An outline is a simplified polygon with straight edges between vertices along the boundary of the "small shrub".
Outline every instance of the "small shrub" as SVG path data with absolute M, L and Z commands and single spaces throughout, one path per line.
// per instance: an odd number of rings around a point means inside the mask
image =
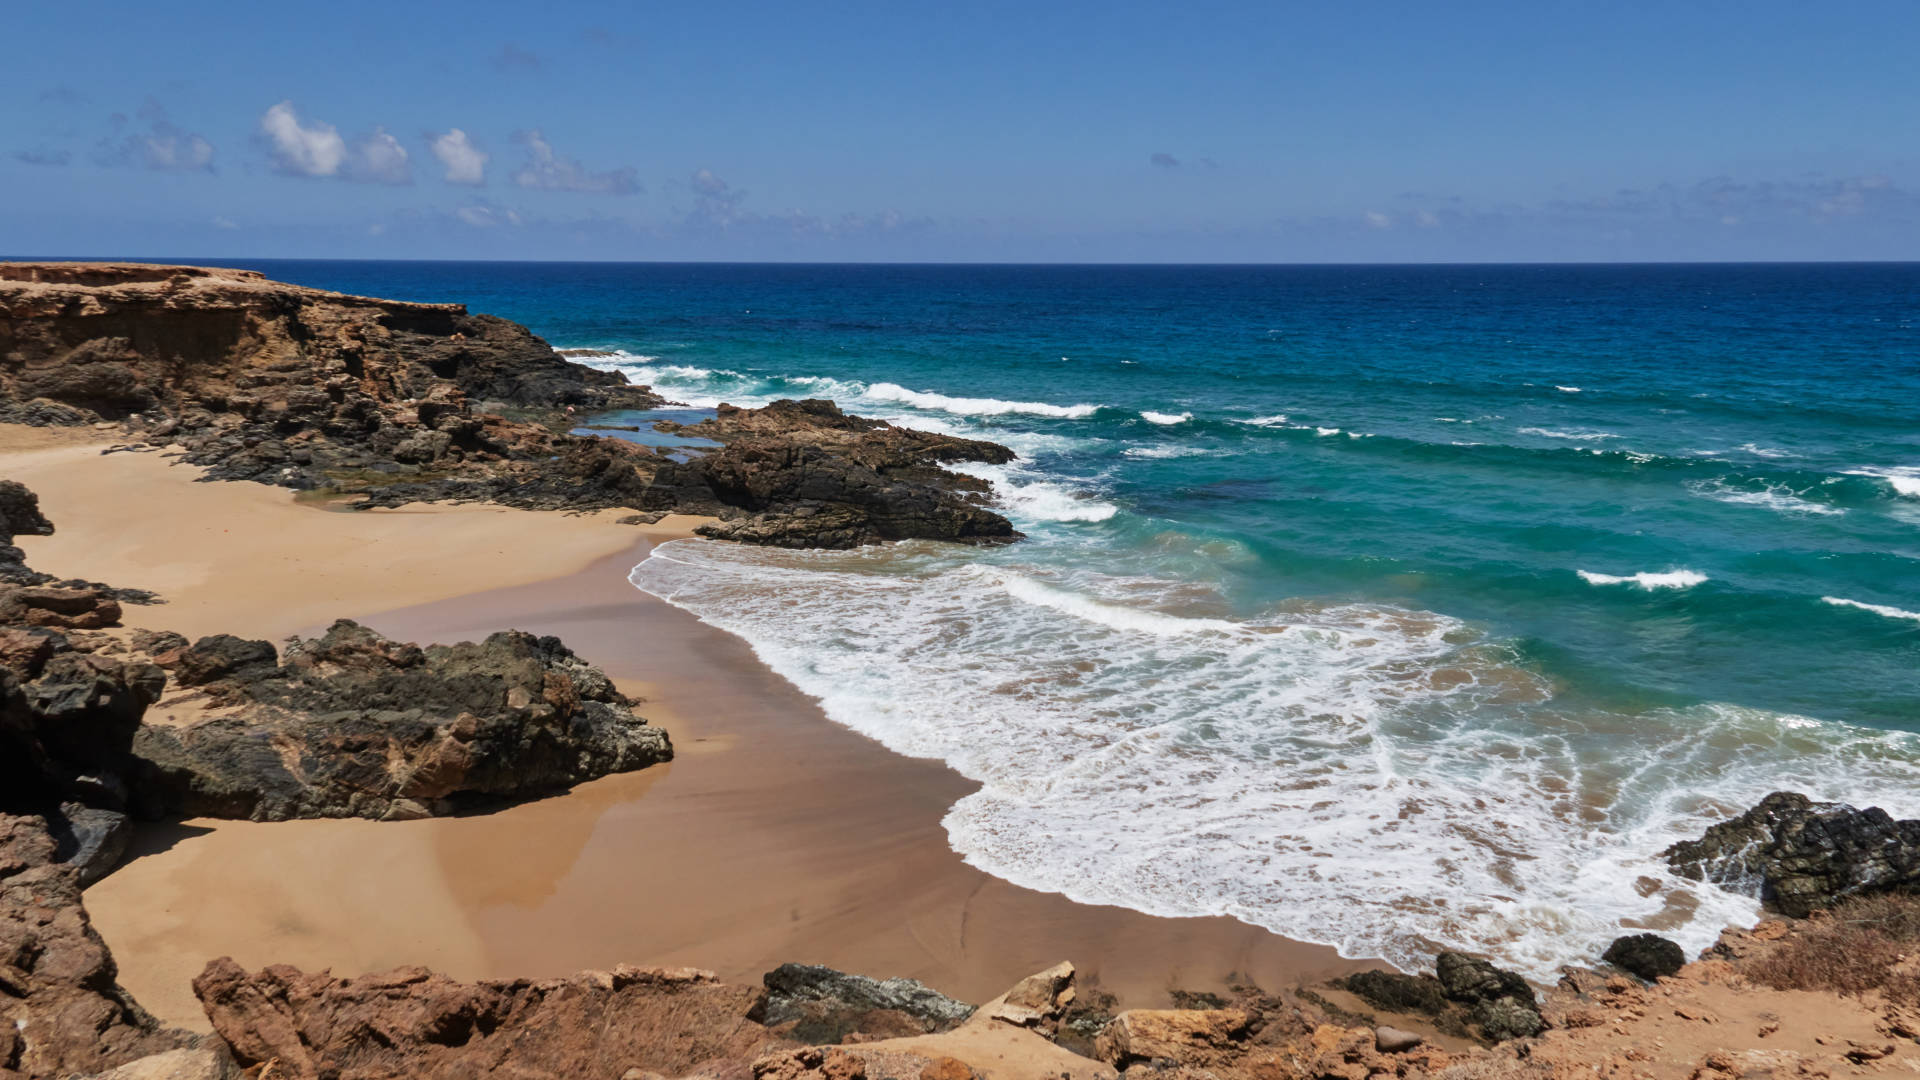
M 1920 974 L 1902 969 L 1904 961 L 1920 951 L 1920 897 L 1885 895 L 1848 900 L 1802 924 L 1797 933 L 1745 968 L 1745 974 L 1756 983 L 1777 989 L 1826 991 L 1852 997 L 1877 991 L 1890 1002 L 1920 1007 Z

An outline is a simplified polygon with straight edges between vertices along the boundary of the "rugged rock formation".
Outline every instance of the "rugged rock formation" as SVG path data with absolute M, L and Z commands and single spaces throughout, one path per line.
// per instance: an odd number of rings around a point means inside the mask
M 1534 991 L 1522 976 L 1496 968 L 1486 960 L 1445 951 L 1436 958 L 1436 975 L 1413 975 L 1384 971 L 1360 972 L 1335 983 L 1377 1009 L 1426 1018 L 1441 1031 L 1497 1042 L 1539 1034 L 1545 1027 Z
M 1612 942 L 1602 956 L 1603 961 L 1650 982 L 1676 974 L 1686 964 L 1686 956 L 1682 947 L 1671 940 L 1649 933 L 1622 936 Z
M 572 435 L 566 431 L 593 411 L 655 408 L 664 400 L 616 374 L 572 363 L 518 324 L 466 312 L 463 306 L 367 299 L 277 283 L 248 271 L 143 264 L 0 264 L 0 422 L 69 424 L 112 420 L 153 445 L 174 446 L 214 477 L 362 495 L 367 507 L 440 499 L 499 502 L 527 508 L 673 510 L 730 517 L 714 534 L 760 544 L 842 547 L 910 536 L 984 543 L 1016 537 L 1007 520 L 982 506 L 985 483 L 941 468 L 955 461 L 1010 461 L 1011 452 L 994 444 L 913 432 L 842 414 L 828 402 L 781 402 L 762 410 L 730 410 L 694 430 L 727 445 L 684 462 L 633 442 Z
M 48 812 L 71 800 L 115 810 L 124 808 L 130 746 L 147 706 L 159 697 L 166 678 L 157 666 L 78 650 L 68 634 L 55 629 L 0 625 L 0 811 Z
M 713 512 L 739 507 L 754 515 L 704 528 L 704 535 L 786 547 L 850 547 L 879 541 L 923 537 L 979 542 L 1007 541 L 1018 537 L 1005 518 L 983 507 L 989 484 L 942 467 L 959 462 L 1008 463 L 1013 452 L 997 444 L 899 428 L 882 421 L 844 415 L 830 400 L 779 401 L 757 411 L 722 405 L 715 418 L 694 426 L 661 425 L 679 433 L 722 442 L 725 448 L 661 467 L 655 485 L 675 506 L 710 505 Z
M 1798 793 L 1776 792 L 1743 815 L 1710 827 L 1700 839 L 1678 843 L 1663 853 L 1671 868 L 1681 876 L 1715 883 L 1725 889 L 1757 896 L 1768 908 L 1800 918 L 1850 896 L 1920 889 L 1920 820 L 1896 821 L 1878 807 L 1861 810 L 1841 803 L 1817 803 Z
M 354 816 L 387 819 L 426 816 L 479 800 L 529 796 L 671 759 L 668 736 L 631 712 L 631 703 L 601 671 L 584 663 L 555 638 L 501 631 L 476 644 L 418 646 L 394 642 L 352 621 L 341 620 L 319 639 L 292 641 L 281 659 L 269 643 L 218 635 L 160 654 L 181 685 L 203 699 L 185 722 L 150 720 L 135 737 L 137 803 L 144 814 L 269 819 Z
M 0 1077 L 58 1077 L 104 1071 L 151 1054 L 194 1046 L 198 1040 L 186 1033 L 163 1028 L 117 985 L 114 960 L 89 921 L 82 903 L 77 869 L 55 861 L 56 841 L 41 817 L 0 814 Z
M 762 1021 L 778 1035 L 809 1044 L 836 1044 L 855 1032 L 867 1037 L 896 1037 L 952 1030 L 974 1013 L 975 1006 L 949 998 L 917 981 L 903 978 L 880 980 L 848 974 L 821 966 L 787 963 L 762 977 L 767 994 Z
M 752 1018 L 764 995 L 758 988 L 718 982 L 711 973 L 697 970 L 622 967 L 559 979 L 462 983 L 417 967 L 346 979 L 276 966 L 251 974 L 226 957 L 212 962 L 192 984 L 216 1031 L 243 1067 L 278 1061 L 272 1076 L 296 1080 L 349 1076 L 364 1080 L 465 1076 L 619 1077 L 648 1074 L 746 1080 L 753 1059 L 788 1045 Z

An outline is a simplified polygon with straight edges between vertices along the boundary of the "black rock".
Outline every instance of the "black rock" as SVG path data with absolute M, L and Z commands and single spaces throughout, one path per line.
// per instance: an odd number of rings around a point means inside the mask
M 1399 1013 L 1434 1016 L 1447 1010 L 1449 1001 L 1439 981 L 1431 976 L 1418 976 L 1386 971 L 1363 971 L 1343 978 L 1339 985 L 1376 1008 Z
M 1694 880 L 1709 881 L 1725 889 L 1758 897 L 1765 905 L 1788 916 L 1802 917 L 1852 896 L 1882 892 L 1911 892 L 1920 889 L 1920 820 L 1896 820 L 1879 808 L 1858 809 L 1842 803 L 1817 803 L 1798 793 L 1776 792 L 1741 816 L 1710 827 L 1700 839 L 1677 843 L 1662 853 L 1675 873 Z
M 1676 974 L 1686 964 L 1686 955 L 1681 945 L 1651 932 L 1618 937 L 1603 953 L 1602 959 L 1649 982 Z

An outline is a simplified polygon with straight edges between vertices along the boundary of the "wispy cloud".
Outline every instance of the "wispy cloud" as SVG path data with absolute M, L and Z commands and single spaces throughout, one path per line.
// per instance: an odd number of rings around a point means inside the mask
M 540 71 L 544 66 L 544 62 L 538 54 L 512 43 L 505 43 L 491 59 L 492 66 L 501 71 L 530 73 Z
M 625 167 L 603 172 L 590 172 L 577 160 L 560 157 L 539 129 L 517 133 L 515 139 L 528 149 L 525 162 L 513 175 L 513 182 L 520 187 L 530 189 L 618 195 L 630 195 L 642 190 L 635 168 Z
M 15 160 L 25 164 L 41 166 L 58 167 L 69 165 L 72 159 L 72 152 L 62 149 L 42 149 L 16 151 L 11 155 Z
M 466 205 L 456 208 L 453 215 L 464 224 L 477 228 L 490 228 L 502 225 L 521 226 L 524 220 L 517 212 L 482 203 Z
M 372 134 L 350 146 L 333 125 L 320 121 L 303 122 L 289 100 L 270 107 L 263 115 L 259 127 L 268 141 L 276 171 L 289 175 L 393 184 L 411 183 L 411 158 L 403 145 L 383 128 L 375 128 Z
M 429 138 L 432 151 L 445 168 L 445 180 L 449 183 L 474 186 L 485 184 L 485 168 L 490 156 L 475 146 L 467 134 L 459 128 L 452 128 L 448 132 Z
M 109 120 L 114 133 L 99 143 L 93 156 L 98 164 L 109 167 L 141 167 L 155 171 L 214 172 L 214 146 L 201 135 L 183 130 L 170 121 L 165 110 L 158 102 L 150 100 L 139 110 L 138 119 L 144 130 L 136 129 L 135 122 L 123 114 L 116 114 Z

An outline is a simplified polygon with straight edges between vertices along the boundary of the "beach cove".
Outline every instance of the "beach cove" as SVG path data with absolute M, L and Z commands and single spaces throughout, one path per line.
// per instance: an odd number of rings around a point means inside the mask
M 633 588 L 624 578 L 651 542 L 685 536 L 696 518 L 625 527 L 601 515 L 570 516 L 467 506 L 345 512 L 296 501 L 291 493 L 256 485 L 194 483 L 196 470 L 147 454 L 100 455 L 101 441 L 0 451 L 0 469 L 42 491 L 59 532 L 27 541 L 31 557 L 51 570 L 150 584 L 170 602 L 130 609 L 133 624 L 271 638 L 319 632 L 334 614 L 407 640 L 468 640 L 508 627 L 561 635 L 643 701 L 640 710 L 674 737 L 675 762 L 486 815 L 423 821 L 190 822 L 149 827 L 129 862 L 86 894 L 90 912 L 119 959 L 122 983 L 163 1020 L 201 1029 L 207 1022 L 187 983 L 213 955 L 350 973 L 419 962 L 460 978 L 546 976 L 617 963 L 690 964 L 746 983 L 787 960 L 918 979 L 964 1000 L 986 1000 L 1025 974 L 1070 957 L 1092 983 L 1130 1005 L 1162 1005 L 1169 990 L 1222 990 L 1230 974 L 1275 987 L 1368 966 L 1230 919 L 1164 919 L 1014 887 L 965 865 L 948 845 L 939 819 L 972 786 L 940 765 L 901 757 L 826 720 L 812 702 L 756 662 L 744 644 Z M 194 537 L 193 543 L 155 545 L 151 537 Z

